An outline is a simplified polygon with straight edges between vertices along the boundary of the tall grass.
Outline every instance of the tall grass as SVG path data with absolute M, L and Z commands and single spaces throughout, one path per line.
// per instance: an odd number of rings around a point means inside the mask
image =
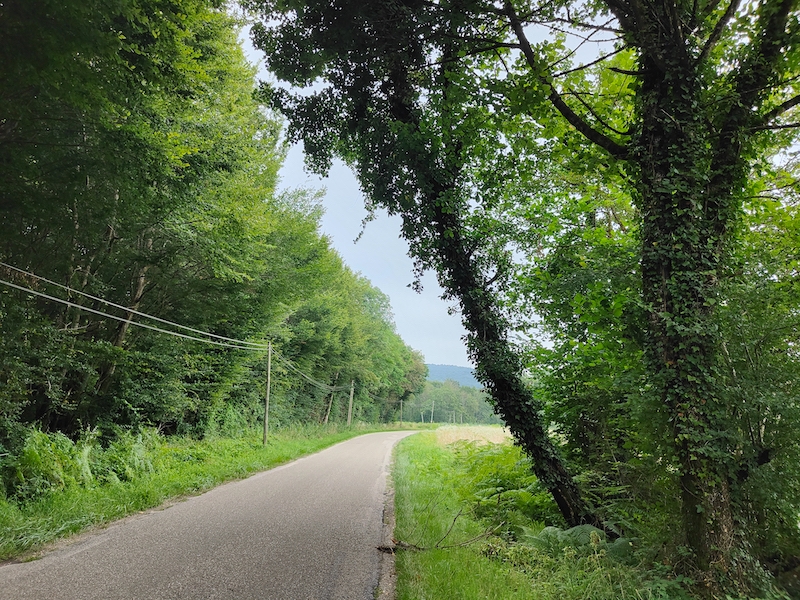
M 402 440 L 397 447 L 394 472 L 398 584 L 398 600 L 457 598 L 461 600 L 530 600 L 648 600 L 689 598 L 679 583 L 642 568 L 623 548 L 629 543 L 611 544 L 602 540 L 599 532 L 585 526 L 580 531 L 558 528 L 558 516 L 545 500 L 525 460 L 511 444 L 487 444 L 479 448 L 473 443 L 456 442 L 444 445 L 435 433 L 425 432 Z
M 357 435 L 390 427 L 364 426 L 345 429 L 335 426 L 298 426 L 285 428 L 271 435 L 267 445 L 262 447 L 260 431 L 250 431 L 237 438 L 218 437 L 200 440 L 182 437 L 165 438 L 152 429 L 135 433 L 119 431 L 110 443 L 101 446 L 97 432 L 90 431 L 74 442 L 62 435 L 31 430 L 21 452 L 4 458 L 1 464 L 6 492 L 0 492 L 0 559 L 12 558 L 37 549 L 54 540 L 161 504 L 171 499 L 202 492 L 218 484 L 282 464 Z

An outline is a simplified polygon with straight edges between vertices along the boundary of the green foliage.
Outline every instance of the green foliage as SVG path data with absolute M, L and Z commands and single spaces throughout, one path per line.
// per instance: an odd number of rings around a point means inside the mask
M 92 474 L 88 468 L 88 455 L 92 447 L 87 444 L 75 445 L 69 438 L 59 433 L 49 435 L 38 430 L 31 430 L 17 456 L 3 460 L 4 471 L 11 473 L 4 478 L 10 483 L 10 489 L 5 489 L 8 495 L 24 500 L 33 499 L 51 491 L 61 490 L 79 483 L 89 483 L 92 479 Z
M 356 382 L 355 420 L 391 420 L 399 400 L 418 390 L 425 375 L 422 359 L 404 344 L 394 330 L 387 298 L 344 265 L 319 230 L 319 199 L 303 190 L 276 194 L 277 175 L 285 150 L 279 119 L 253 98 L 255 69 L 246 62 L 238 40 L 240 24 L 217 0 L 115 0 L 111 2 L 6 2 L 0 21 L 0 37 L 20 48 L 2 47 L 0 137 L 0 260 L 75 290 L 202 331 L 240 340 L 273 340 L 276 350 L 318 381 Z M 168 433 L 239 436 L 262 421 L 267 354 L 204 345 L 135 327 L 124 321 L 142 318 L 3 266 L 0 275 L 6 281 L 68 299 L 79 307 L 68 307 L 4 287 L 0 292 L 0 453 L 15 455 L 31 441 L 31 427 L 81 441 L 87 429 L 130 428 L 134 437 L 151 426 Z M 303 379 L 273 364 L 275 425 L 318 418 L 325 399 L 314 394 Z M 54 457 L 41 466 L 19 464 L 26 483 L 15 494 L 33 496 L 73 476 L 58 470 Z M 146 466 L 136 464 L 135 440 L 121 433 L 113 443 L 131 446 L 95 473 L 95 477 L 125 479 Z M 77 308 L 103 309 L 123 318 L 122 322 Z M 343 420 L 340 399 L 332 420 Z
M 112 441 L 105 447 L 101 446 L 98 429 L 85 430 L 75 443 L 60 432 L 47 434 L 37 429 L 31 429 L 19 451 L 4 458 L 1 463 L 6 496 L 22 503 L 34 501 L 51 493 L 60 492 L 73 487 L 91 488 L 96 484 L 114 483 L 131 480 L 153 472 L 153 465 L 150 456 L 161 443 L 155 431 L 146 429 L 135 434 L 125 430 L 117 430 Z
M 258 11 L 261 18 L 253 30 L 255 44 L 265 50 L 267 65 L 280 79 L 302 87 L 323 79 L 325 88 L 310 94 L 266 88 L 263 95 L 289 118 L 289 137 L 304 140 L 309 166 L 324 173 L 337 155 L 356 171 L 372 211 L 380 207 L 403 218 L 402 232 L 418 270 L 434 269 L 447 299 L 456 302 L 463 316 L 468 350 L 476 365 L 476 375 L 490 395 L 498 413 L 533 458 L 536 474 L 555 498 L 566 519 L 573 524 L 599 521 L 585 502 L 547 432 L 540 403 L 526 383 L 523 363 L 509 342 L 509 322 L 499 300 L 512 261 L 513 250 L 504 221 L 495 218 L 493 208 L 506 201 L 502 185 L 514 160 L 508 153 L 503 134 L 481 135 L 484 124 L 494 125 L 505 111 L 499 91 L 483 83 L 508 72 L 508 63 L 490 65 L 475 47 L 471 33 L 473 6 L 427 4 L 410 5 L 382 2 L 365 5 L 347 1 L 274 3 L 252 0 L 244 5 Z M 478 19 L 481 39 L 501 34 L 505 29 L 495 17 Z M 504 49 L 498 56 L 501 62 L 508 54 Z
M 493 560 L 501 561 L 524 573 L 533 580 L 532 597 L 547 599 L 568 598 L 578 600 L 589 598 L 596 599 L 686 600 L 690 598 L 682 584 L 682 578 L 670 579 L 654 577 L 625 565 L 609 555 L 598 534 L 580 541 L 566 531 L 553 530 L 546 537 L 531 538 L 531 544 L 510 544 L 500 540 L 486 545 L 483 550 L 484 555 Z
M 619 511 L 629 493 L 628 526 L 657 506 L 664 524 L 680 516 L 671 547 L 687 543 L 699 570 L 733 573 L 754 532 L 747 525 L 767 518 L 780 503 L 789 524 L 796 521 L 794 476 L 773 488 L 783 501 L 756 500 L 748 480 L 780 455 L 795 456 L 789 433 L 795 421 L 794 358 L 796 302 L 769 293 L 759 297 L 789 325 L 780 335 L 763 335 L 749 327 L 757 322 L 775 332 L 770 318 L 751 307 L 744 324 L 750 335 L 743 345 L 727 311 L 746 289 L 770 288 L 781 279 L 762 258 L 740 253 L 748 230 L 797 261 L 793 246 L 763 233 L 787 228 L 794 218 L 775 215 L 793 204 L 794 165 L 777 174 L 796 140 L 798 5 L 791 0 L 747 3 L 624 2 L 376 3 L 299 1 L 285 3 L 251 0 L 264 18 L 254 33 L 274 74 L 296 86 L 323 80 L 327 88 L 313 95 L 272 90 L 273 104 L 289 116 L 291 134 L 304 140 L 311 164 L 323 171 L 338 154 L 356 169 L 371 205 L 404 216 L 404 234 L 420 267 L 435 269 L 448 296 L 460 304 L 477 370 L 507 424 L 534 459 L 534 468 L 572 524 L 598 518 L 609 507 Z M 571 464 L 583 470 L 584 497 L 576 490 L 548 437 L 548 418 L 555 424 Z M 599 56 L 583 63 L 586 47 L 608 28 L 619 37 L 597 45 Z M 546 350 L 524 343 L 537 324 L 554 340 Z M 526 366 L 534 370 L 540 396 L 531 395 L 519 379 Z M 779 210 L 752 208 L 752 198 L 769 198 Z M 742 288 L 727 285 L 742 264 L 745 275 Z M 520 339 L 528 365 L 509 346 L 508 340 Z M 770 221 L 750 219 L 745 210 L 768 214 Z M 546 30 L 557 33 L 531 41 L 527 36 Z M 647 474 L 656 478 L 655 491 L 646 489 Z M 780 370 L 771 382 L 767 362 Z M 665 492 L 680 504 L 656 498 Z M 586 496 L 601 512 L 587 509 Z
M 509 444 L 478 444 L 474 442 L 455 443 L 450 450 L 461 465 L 458 488 L 465 500 L 471 504 L 472 514 L 478 519 L 486 519 L 493 528 L 498 528 L 513 538 L 517 538 L 536 523 L 563 524 L 563 519 L 548 492 L 532 473 L 530 460 L 518 446 Z

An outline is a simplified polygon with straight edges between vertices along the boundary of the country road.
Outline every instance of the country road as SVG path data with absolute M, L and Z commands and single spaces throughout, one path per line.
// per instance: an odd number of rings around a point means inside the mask
M 381 553 L 375 548 L 383 543 L 383 514 L 386 478 L 393 445 L 411 432 L 365 434 L 294 462 L 218 488 L 160 510 L 155 510 L 131 517 L 98 532 L 87 534 L 32 562 L 6 564 L 0 568 L 0 600 L 177 599 L 295 600 L 314 599 L 372 600 L 378 581 Z

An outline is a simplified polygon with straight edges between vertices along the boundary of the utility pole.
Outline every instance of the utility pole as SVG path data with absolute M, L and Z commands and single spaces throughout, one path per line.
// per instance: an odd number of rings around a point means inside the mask
M 263 445 L 266 445 L 268 436 L 269 410 L 271 379 L 271 367 L 272 345 L 271 340 L 268 345 L 267 379 L 265 402 L 264 428 L 263 433 Z
M 432 425 L 433 421 L 434 411 L 435 404 L 435 400 L 432 400 L 432 405 L 430 418 L 430 422 Z
M 349 401 L 348 410 L 347 424 L 348 428 L 351 426 L 352 416 L 353 399 L 354 391 L 354 380 L 351 380 L 351 385 Z

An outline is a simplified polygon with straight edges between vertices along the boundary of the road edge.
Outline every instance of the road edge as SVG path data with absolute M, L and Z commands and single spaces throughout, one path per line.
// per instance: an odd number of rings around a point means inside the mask
M 396 600 L 396 585 L 397 581 L 393 535 L 395 524 L 395 507 L 394 502 L 395 494 L 393 472 L 398 443 L 404 438 L 395 441 L 391 451 L 391 456 L 386 469 L 386 475 L 384 495 L 384 502 L 382 520 L 382 542 L 378 549 L 380 553 L 378 578 L 378 582 L 373 595 L 374 600 Z

